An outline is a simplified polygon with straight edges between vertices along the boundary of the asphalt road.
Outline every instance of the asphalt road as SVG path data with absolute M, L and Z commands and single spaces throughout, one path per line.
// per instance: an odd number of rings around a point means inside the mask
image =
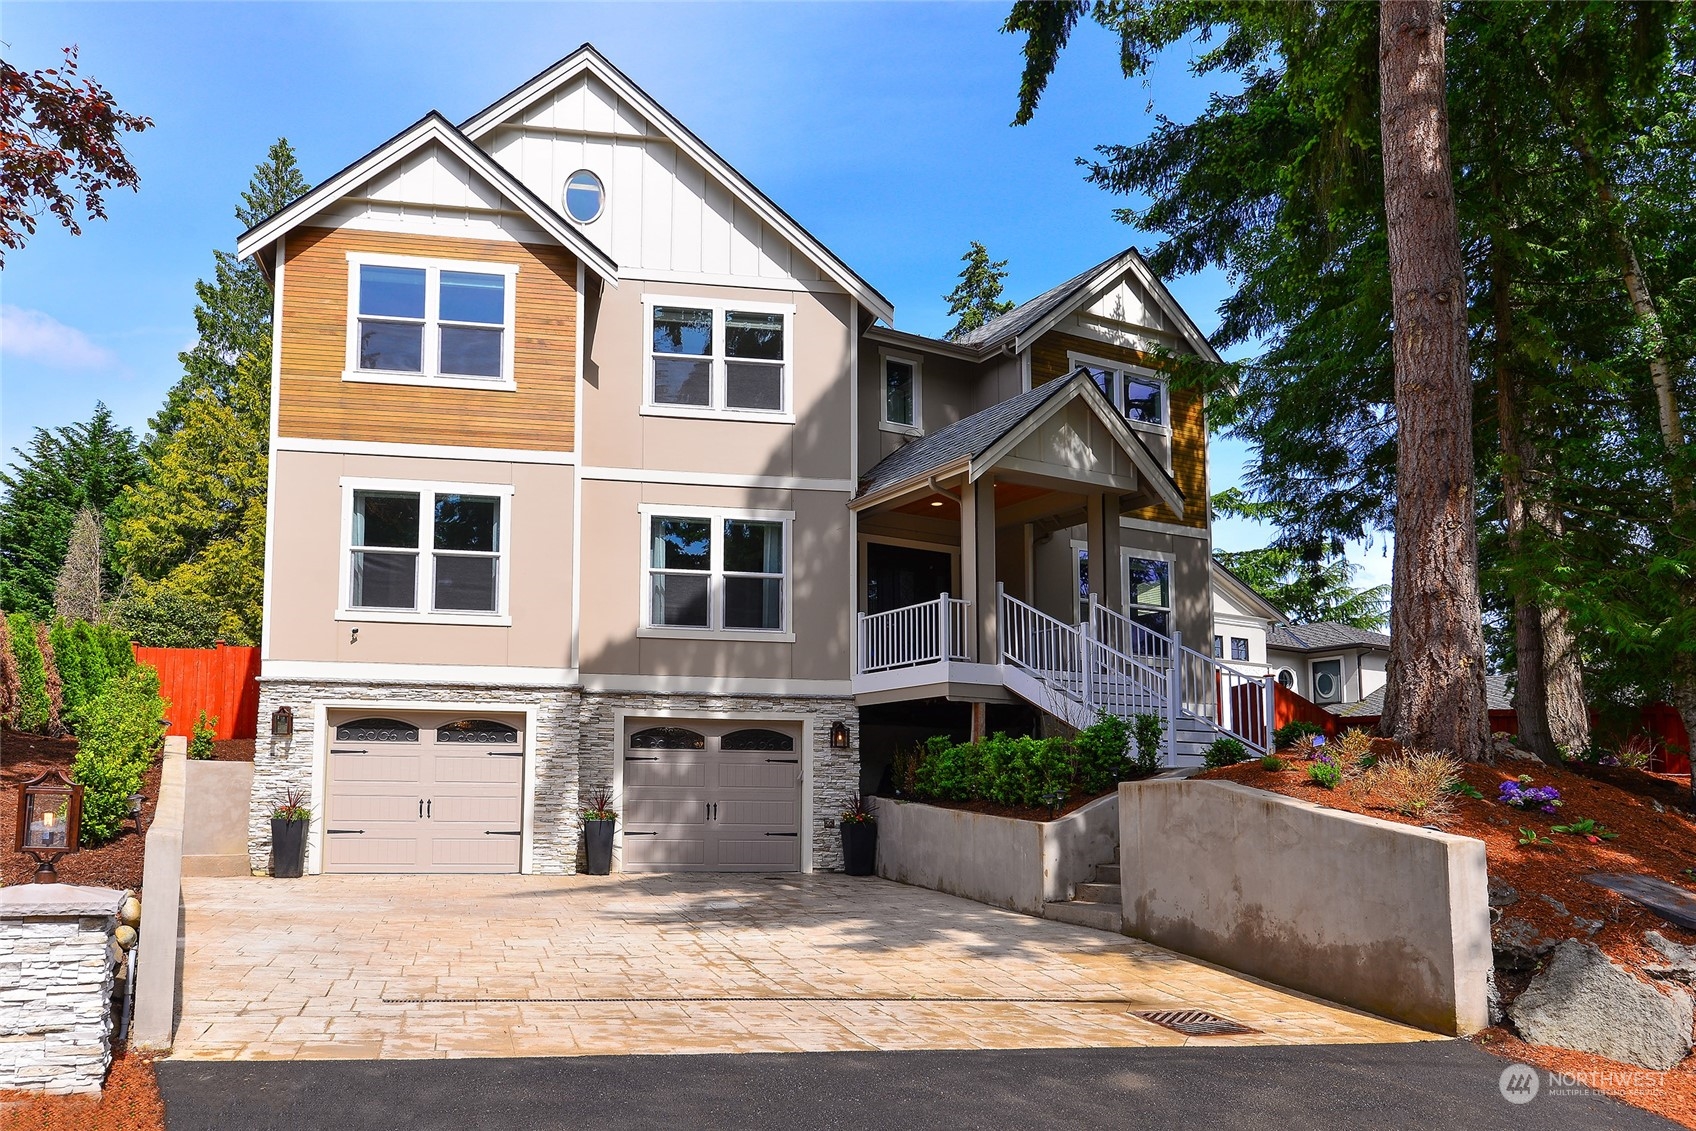
M 1582 1130 L 1668 1128 L 1676 1125 L 1602 1096 L 1550 1094 L 1548 1076 L 1539 1073 L 1543 1093 L 1521 1106 L 1507 1103 L 1498 1087 L 1506 1063 L 1462 1041 L 1400 1045 L 605 1057 L 388 1061 L 158 1062 L 170 1131 L 270 1129 L 344 1131 L 582 1128 L 871 1128 L 916 1131 L 931 1128 L 1262 1128 L 1268 1131 L 1414 1128 Z

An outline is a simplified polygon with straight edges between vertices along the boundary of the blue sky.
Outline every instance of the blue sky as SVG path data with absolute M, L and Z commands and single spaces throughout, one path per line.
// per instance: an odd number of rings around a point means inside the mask
M 898 327 L 932 335 L 947 329 L 944 295 L 972 238 L 1009 262 L 1008 295 L 1023 300 L 1125 246 L 1152 242 L 1111 216 L 1125 202 L 1085 183 L 1074 159 L 1102 142 L 1139 140 L 1149 127 L 1149 107 L 1177 118 L 1193 116 L 1210 91 L 1175 67 L 1161 67 L 1157 85 L 1120 77 L 1113 40 L 1091 25 L 1080 28 L 1031 126 L 1012 128 L 1022 41 L 997 32 L 1008 4 L 163 4 L 38 4 L 7 0 L 4 57 L 25 69 L 52 64 L 61 46 L 79 44 L 84 71 L 109 86 L 124 107 L 158 123 L 129 146 L 142 188 L 111 197 L 108 221 L 88 224 L 79 238 L 46 225 L 0 274 L 0 441 L 8 455 L 37 428 L 85 418 L 97 399 L 140 433 L 179 372 L 175 354 L 193 341 L 193 282 L 211 271 L 211 249 L 234 247 L 234 205 L 270 141 L 286 135 L 314 184 L 434 108 L 459 121 L 588 40 L 895 302 Z M 1226 280 L 1213 273 L 1168 282 L 1203 330 L 1212 329 Z M 1245 451 L 1223 440 L 1211 452 L 1214 489 L 1235 483 Z M 1222 523 L 1215 538 L 1224 549 L 1262 545 L 1268 535 L 1242 523 Z M 1377 548 L 1361 556 L 1362 582 L 1388 580 L 1389 562 Z

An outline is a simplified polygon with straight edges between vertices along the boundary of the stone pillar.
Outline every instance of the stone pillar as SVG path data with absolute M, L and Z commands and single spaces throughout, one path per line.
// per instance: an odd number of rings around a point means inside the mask
M 1117 492 L 1098 492 L 1091 492 L 1087 498 L 1087 528 L 1090 591 L 1102 605 L 1114 612 L 1125 612 L 1121 556 L 1121 534 Z
M 963 484 L 961 499 L 961 563 L 962 597 L 971 602 L 970 619 L 972 630 L 968 651 L 978 663 L 996 663 L 998 654 L 996 629 L 998 599 L 996 569 L 996 541 L 994 484 L 993 475 L 987 474 L 976 481 Z
M 125 893 L 116 890 L 60 884 L 26 884 L 0 888 L 0 1088 L 58 1093 L 99 1093 L 110 1064 L 117 918 Z

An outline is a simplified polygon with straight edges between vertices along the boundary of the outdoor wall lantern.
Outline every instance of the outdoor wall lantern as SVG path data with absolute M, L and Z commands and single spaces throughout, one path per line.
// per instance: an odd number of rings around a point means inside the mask
M 284 705 L 277 708 L 271 716 L 271 736 L 276 737 L 288 737 L 292 735 L 293 727 L 293 712 L 289 706 Z
M 38 883 L 57 883 L 55 864 L 58 856 L 77 851 L 84 786 L 69 781 L 56 771 L 50 770 L 20 787 L 18 799 L 16 849 L 33 857 L 38 864 L 34 879 Z
M 832 724 L 830 731 L 830 745 L 833 750 L 849 750 L 850 742 L 849 730 L 845 722 L 837 721 Z

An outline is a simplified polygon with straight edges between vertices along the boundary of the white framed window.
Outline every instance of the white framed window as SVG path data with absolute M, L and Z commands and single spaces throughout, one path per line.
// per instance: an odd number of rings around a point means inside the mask
M 1212 656 L 1217 659 L 1222 659 L 1224 655 L 1224 651 L 1223 636 L 1215 634 L 1212 639 Z
M 792 641 L 792 512 L 742 511 L 648 504 L 639 507 L 643 542 L 642 618 L 639 635 L 668 637 Z
M 917 436 L 923 435 L 922 416 L 922 363 L 920 358 L 881 353 L 881 408 L 880 426 L 882 430 Z
M 343 379 L 349 381 L 473 388 L 515 389 L 513 365 L 517 264 L 423 258 L 369 253 L 348 253 L 349 273 L 348 343 Z
M 1171 629 L 1172 595 L 1171 575 L 1173 564 L 1169 559 L 1126 552 L 1124 556 L 1126 615 L 1150 630 L 1167 637 Z
M 643 412 L 650 415 L 703 416 L 794 423 L 792 343 L 795 306 L 734 300 L 644 296 L 646 372 Z
M 1164 433 L 1170 432 L 1170 411 L 1168 383 L 1165 375 L 1151 369 L 1070 352 L 1067 363 L 1072 370 L 1081 367 L 1089 372 L 1108 399 L 1132 425 Z
M 379 479 L 343 479 L 342 484 L 342 546 L 337 620 L 510 624 L 510 522 L 513 487 L 500 484 L 451 484 Z
M 1250 660 L 1250 646 L 1248 638 L 1230 637 L 1230 652 L 1232 660 L 1241 662 Z

